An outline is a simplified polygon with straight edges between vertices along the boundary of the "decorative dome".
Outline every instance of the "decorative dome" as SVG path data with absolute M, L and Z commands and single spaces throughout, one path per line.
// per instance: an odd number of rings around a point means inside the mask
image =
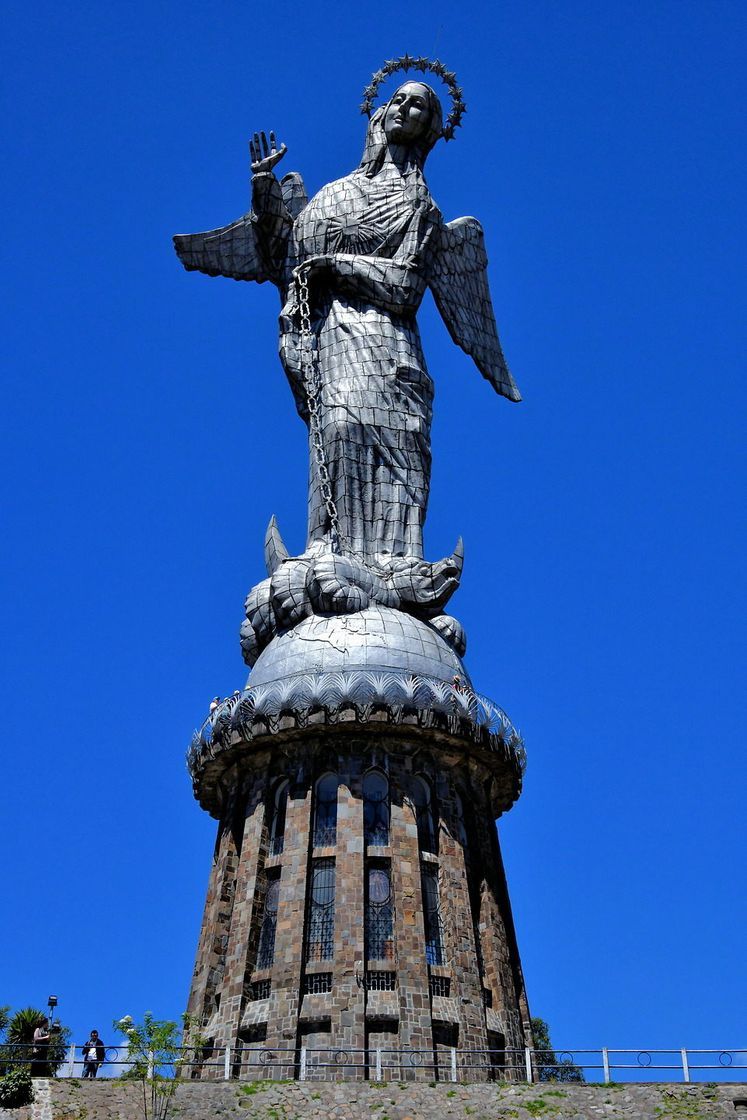
M 417 734 L 448 736 L 456 746 L 483 761 L 495 779 L 493 801 L 495 816 L 508 809 L 520 792 L 525 756 L 521 738 L 505 713 L 493 701 L 476 693 L 459 655 L 434 626 L 396 609 L 375 604 L 361 611 L 343 615 L 312 615 L 272 639 L 255 663 L 244 690 L 220 702 L 193 736 L 186 760 L 197 799 L 209 811 L 218 817 L 223 810 L 223 774 L 268 736 L 281 736 L 335 726 L 344 711 L 346 729 L 382 734 L 382 720 L 392 730 L 406 724 L 410 737 Z
M 331 616 L 311 615 L 292 629 L 275 637 L 260 655 L 248 678 L 247 687 L 269 684 L 300 673 L 331 673 L 366 670 L 424 676 L 451 683 L 457 676 L 466 684 L 472 683 L 460 658 L 436 629 L 429 624 L 399 610 L 377 605 L 373 605 L 356 613 Z

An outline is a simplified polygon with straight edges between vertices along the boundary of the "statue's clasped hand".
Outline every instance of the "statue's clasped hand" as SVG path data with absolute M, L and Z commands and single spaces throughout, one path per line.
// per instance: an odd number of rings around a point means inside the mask
M 269 143 L 265 132 L 254 133 L 253 139 L 249 141 L 251 168 L 253 174 L 269 173 L 285 155 L 287 148 L 284 143 L 278 148 L 275 135 L 272 130 L 269 135 Z
M 307 281 L 320 276 L 332 267 L 333 259 L 331 255 L 316 255 L 308 258 L 296 267 L 293 271 L 293 276 L 295 280 L 299 280 L 303 275 Z

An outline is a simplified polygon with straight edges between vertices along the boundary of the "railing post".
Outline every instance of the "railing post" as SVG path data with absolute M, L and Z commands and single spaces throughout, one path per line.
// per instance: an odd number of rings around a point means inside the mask
M 375 1078 L 377 1082 L 381 1082 L 382 1078 L 382 1066 L 381 1049 L 377 1048 L 375 1052 Z
M 611 1081 L 608 1049 L 605 1046 L 602 1050 L 602 1054 L 604 1077 L 605 1082 L 608 1083 Z
M 452 1047 L 451 1050 L 451 1082 L 457 1082 L 457 1055 L 456 1048 Z
M 690 1080 L 690 1074 L 686 1048 L 681 1048 L 681 1057 L 683 1070 L 684 1082 L 689 1084 Z
M 224 1080 L 230 1080 L 231 1074 L 231 1049 L 230 1045 L 226 1045 L 224 1059 Z
M 302 1046 L 300 1050 L 299 1076 L 299 1080 L 306 1080 L 307 1072 L 307 1050 L 306 1046 Z
M 528 1046 L 525 1050 L 525 1056 L 526 1078 L 528 1083 L 533 1083 L 532 1058 L 532 1051 Z
M 75 1052 L 76 1048 L 75 1044 L 71 1044 L 68 1053 L 68 1065 L 67 1076 L 71 1078 L 74 1076 L 75 1056 Z

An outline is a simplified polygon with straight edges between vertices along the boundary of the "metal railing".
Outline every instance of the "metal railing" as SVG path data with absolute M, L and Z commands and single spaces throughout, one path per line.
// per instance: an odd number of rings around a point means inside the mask
M 232 1047 L 187 1048 L 148 1055 L 147 1074 L 191 1080 L 256 1080 L 267 1079 L 332 1080 L 345 1079 L 383 1081 L 433 1080 L 459 1082 L 494 1080 L 526 1081 L 584 1081 L 589 1084 L 615 1082 L 747 1082 L 747 1049 L 645 1049 L 611 1048 L 563 1050 L 550 1053 L 528 1048 L 469 1050 L 445 1046 L 423 1049 L 411 1048 L 284 1047 L 256 1044 Z M 126 1045 L 105 1047 L 105 1059 L 96 1073 L 103 1078 L 116 1078 L 134 1068 Z M 45 1060 L 31 1045 L 20 1044 L 3 1046 L 1 1062 L 7 1066 L 43 1064 Z M 83 1077 L 84 1065 L 82 1046 L 69 1046 L 54 1076 L 65 1078 Z M 60 1056 L 48 1056 L 54 1066 Z

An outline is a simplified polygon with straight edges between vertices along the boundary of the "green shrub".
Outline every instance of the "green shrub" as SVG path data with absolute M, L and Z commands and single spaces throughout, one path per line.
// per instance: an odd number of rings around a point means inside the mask
M 0 1107 L 7 1108 L 14 1108 L 31 1102 L 32 1096 L 32 1083 L 29 1070 L 25 1068 L 16 1068 L 0 1077 Z

